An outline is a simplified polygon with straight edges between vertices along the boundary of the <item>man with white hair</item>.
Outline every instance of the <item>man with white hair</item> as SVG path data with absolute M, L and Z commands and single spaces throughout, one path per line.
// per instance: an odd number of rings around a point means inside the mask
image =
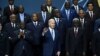
M 68 33 L 65 35 L 67 35 L 66 38 L 66 45 L 65 43 L 66 47 L 66 56 L 68 55 L 73 56 L 81 56 L 85 55 L 85 53 L 83 49 L 84 49 L 84 47 L 85 41 L 84 43 L 85 38 L 83 36 L 83 31 L 79 26 L 79 19 L 78 18 L 74 18 L 73 21 L 73 27 L 71 28 L 69 28 Z
M 45 27 L 43 34 L 44 38 L 43 36 L 44 40 L 43 45 L 43 56 L 57 56 L 55 55 L 60 56 L 60 40 L 59 33 L 58 33 L 56 29 L 55 31 L 55 20 L 54 19 L 50 19 L 48 23 L 49 27 L 46 29 Z

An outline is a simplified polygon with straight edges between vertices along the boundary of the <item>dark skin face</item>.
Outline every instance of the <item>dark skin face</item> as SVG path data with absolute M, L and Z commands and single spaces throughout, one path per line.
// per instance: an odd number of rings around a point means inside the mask
M 11 15 L 10 17 L 10 21 L 14 23 L 15 23 L 16 19 L 16 15 Z
M 60 18 L 60 12 L 59 11 L 55 11 L 55 16 L 58 18 Z
M 38 21 L 38 14 L 33 14 L 32 17 L 33 22 L 34 21 Z
M 20 23 L 20 28 L 23 29 L 25 28 L 25 24 L 24 23 Z
M 73 1 L 74 5 L 78 5 L 78 0 L 75 0 Z
M 79 25 L 79 21 L 74 21 L 73 24 L 74 22 L 74 27 L 78 27 Z
M 68 9 L 70 8 L 70 3 L 68 2 L 65 3 L 65 8 Z
M 8 2 L 11 6 L 12 4 L 13 6 L 14 2 L 13 0 L 9 0 Z
M 44 3 L 42 6 L 41 4 L 41 9 L 42 11 L 46 11 L 46 5 Z
M 19 12 L 22 13 L 24 12 L 24 8 L 21 4 L 19 7 Z
M 52 4 L 52 0 L 46 0 L 46 4 L 49 6 L 53 5 Z

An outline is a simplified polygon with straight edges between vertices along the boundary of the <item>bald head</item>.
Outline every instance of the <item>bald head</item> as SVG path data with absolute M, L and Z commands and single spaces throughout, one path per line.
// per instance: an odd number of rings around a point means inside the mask
M 49 27 L 53 29 L 55 28 L 55 20 L 54 19 L 50 19 L 48 23 Z

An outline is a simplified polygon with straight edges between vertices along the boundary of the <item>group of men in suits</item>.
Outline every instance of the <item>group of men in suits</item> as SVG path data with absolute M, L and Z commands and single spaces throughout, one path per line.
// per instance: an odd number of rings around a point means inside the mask
M 36 13 L 33 13 L 32 16 L 31 16 L 26 13 L 25 14 L 25 10 L 23 6 L 24 5 L 19 5 L 19 7 L 18 7 L 14 5 L 14 0 L 8 0 L 9 5 L 8 6 L 4 8 L 3 13 L 2 15 L 2 10 L 0 7 L 0 55 L 3 56 L 93 56 L 100 56 L 100 43 L 99 45 L 100 40 L 99 36 L 100 32 L 100 23 L 99 25 L 100 20 L 97 18 L 100 18 L 100 16 L 98 12 L 100 11 L 99 0 L 93 0 L 89 2 L 88 2 L 87 6 L 87 10 L 85 13 L 84 8 L 83 8 L 78 4 L 78 0 L 73 0 L 73 4 L 71 7 L 71 3 L 68 1 L 66 1 L 64 5 L 64 9 L 61 11 L 52 5 L 52 0 L 46 0 L 46 3 L 43 4 L 42 3 L 40 12 Z

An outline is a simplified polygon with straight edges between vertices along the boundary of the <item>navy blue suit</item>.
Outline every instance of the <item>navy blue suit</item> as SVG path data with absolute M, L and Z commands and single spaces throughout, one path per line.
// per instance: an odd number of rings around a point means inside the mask
M 18 35 L 19 35 L 20 30 L 15 30 L 17 31 L 14 31 L 15 36 L 14 36 L 13 40 L 12 40 L 15 45 L 14 48 L 13 52 L 13 56 L 33 56 L 32 43 L 33 40 L 32 39 L 31 34 L 30 36 L 30 31 L 26 30 L 24 32 L 25 36 L 24 34 L 25 38 L 21 39 Z
M 67 9 L 63 9 L 61 13 L 62 17 L 65 18 L 68 29 L 70 27 L 72 27 L 72 22 L 73 18 L 77 17 L 77 12 L 76 14 L 75 10 L 71 9 L 70 10 L 69 20 L 67 17 L 66 12 L 65 10 Z
M 41 47 L 42 43 L 42 33 L 43 27 L 43 23 L 39 22 L 38 22 L 36 27 L 33 22 L 31 22 L 27 24 L 27 29 L 32 33 L 30 33 L 33 39 L 33 46 L 35 47 L 33 47 L 35 54 L 35 56 L 40 56 L 42 52 L 41 53 L 42 47 L 41 49 L 42 45 Z
M 57 51 L 60 51 L 60 38 L 58 32 L 55 30 L 54 29 L 55 33 L 55 40 L 53 40 L 52 36 L 49 29 L 48 30 L 44 35 L 43 50 L 43 56 L 55 56 Z

